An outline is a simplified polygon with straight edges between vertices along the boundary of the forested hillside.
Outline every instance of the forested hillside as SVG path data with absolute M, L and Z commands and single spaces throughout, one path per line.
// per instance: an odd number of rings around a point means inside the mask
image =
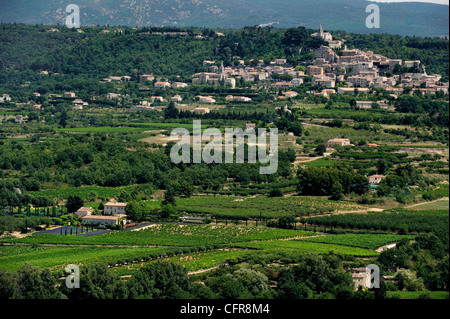
M 27 80 L 35 79 L 37 70 L 43 70 L 70 75 L 82 75 L 89 77 L 101 78 L 111 75 L 134 75 L 151 72 L 163 76 L 180 76 L 186 80 L 195 72 L 203 71 L 202 61 L 211 59 L 224 61 L 225 66 L 234 63 L 236 56 L 247 61 L 262 59 L 266 61 L 284 57 L 291 63 L 295 64 L 313 59 L 308 49 L 320 46 L 322 42 L 308 36 L 314 31 L 302 28 L 296 29 L 284 29 L 248 27 L 238 31 L 230 30 L 224 32 L 225 36 L 219 36 L 211 29 L 185 28 L 143 28 L 135 30 L 131 28 L 120 28 L 124 33 L 115 32 L 118 28 L 82 28 L 84 34 L 64 27 L 59 27 L 60 32 L 47 32 L 51 27 L 1 24 L 0 41 L 5 44 L 0 52 L 0 67 L 3 71 L 0 76 L 0 84 L 8 83 L 14 85 Z M 348 46 L 363 49 L 369 49 L 389 57 L 413 60 L 420 59 L 429 74 L 437 73 L 442 75 L 444 81 L 448 79 L 448 41 L 439 39 L 406 37 L 387 35 L 371 35 L 336 33 L 336 37 L 346 38 Z M 185 31 L 190 34 L 186 36 L 157 36 L 148 33 L 162 30 L 169 31 Z M 302 37 L 292 39 L 288 30 L 301 32 Z M 296 47 L 303 47 L 302 55 L 297 53 Z M 110 30 L 110 33 L 102 33 L 103 30 Z

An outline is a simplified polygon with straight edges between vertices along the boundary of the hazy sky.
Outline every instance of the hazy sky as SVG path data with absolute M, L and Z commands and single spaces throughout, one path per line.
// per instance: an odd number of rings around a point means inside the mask
M 440 4 L 449 5 L 449 0 L 370 0 L 368 1 L 379 2 L 423 2 Z

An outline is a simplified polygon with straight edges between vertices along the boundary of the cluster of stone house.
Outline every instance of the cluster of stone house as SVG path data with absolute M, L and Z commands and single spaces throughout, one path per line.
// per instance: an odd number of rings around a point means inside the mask
M 236 85 L 236 81 L 241 79 L 246 82 L 263 81 L 272 81 L 272 74 L 289 75 L 293 76 L 293 80 L 289 81 L 282 81 L 282 80 L 271 83 L 271 87 L 282 89 L 299 86 L 303 84 L 303 78 L 307 75 L 302 71 L 296 70 L 295 68 L 287 64 L 286 59 L 276 59 L 267 66 L 263 60 L 258 61 L 255 66 L 246 66 L 243 60 L 240 60 L 240 64 L 237 66 L 224 67 L 222 63 L 220 67 L 216 66 L 214 61 L 203 61 L 203 65 L 205 66 L 209 65 L 208 72 L 202 72 L 194 74 L 192 80 L 192 84 L 203 84 L 218 85 L 222 83 L 227 84 L 234 89 Z
M 348 93 L 353 88 L 358 88 L 360 93 L 370 87 L 381 88 L 394 93 L 402 93 L 405 86 L 406 87 L 420 88 L 425 93 L 434 93 L 439 90 L 441 90 L 448 94 L 448 83 L 440 84 L 441 76 L 437 74 L 429 75 L 425 72 L 425 68 L 419 60 L 411 61 L 404 61 L 400 59 L 390 59 L 379 54 L 375 54 L 371 51 L 364 51 L 357 49 L 347 49 L 347 47 L 341 50 L 339 55 L 329 46 L 321 46 L 313 51 L 315 59 L 312 65 L 308 66 L 308 70 L 307 74 L 313 76 L 312 80 L 314 84 L 320 84 L 331 88 L 335 87 L 336 83 L 346 81 L 348 86 Z M 401 66 L 420 73 L 408 73 L 393 75 L 389 77 L 385 75 L 387 71 L 393 71 L 397 65 Z M 343 95 L 346 88 L 340 88 Z
M 310 65 L 299 67 L 294 67 L 287 63 L 287 59 L 279 58 L 268 63 L 263 60 L 250 60 L 252 65 L 248 65 L 238 57 L 234 57 L 237 65 L 225 67 L 221 62 L 220 67 L 216 61 L 204 60 L 203 65 L 208 71 L 193 74 L 191 80 L 192 84 L 224 85 L 234 89 L 238 80 L 242 80 L 246 82 L 263 82 L 254 84 L 251 88 L 256 89 L 263 87 L 286 91 L 279 98 L 292 98 L 297 95 L 291 89 L 301 86 L 305 83 L 305 78 L 313 84 L 325 88 L 320 92 L 309 91 L 308 93 L 325 97 L 335 94 L 368 94 L 371 88 L 382 88 L 396 95 L 403 93 L 406 87 L 416 88 L 426 94 L 435 93 L 441 91 L 447 94 L 449 83 L 442 83 L 440 74 L 427 75 L 425 68 L 419 60 L 405 61 L 398 59 L 390 59 L 382 55 L 357 49 L 348 49 L 346 45 L 342 48 L 344 40 L 334 40 L 331 34 L 323 30 L 321 25 L 319 30 L 311 36 L 322 38 L 328 44 L 313 50 L 314 59 Z M 166 90 L 170 88 L 175 89 L 184 88 L 190 85 L 182 82 L 170 82 L 163 78 L 156 77 L 152 74 L 140 74 L 137 79 L 144 85 L 139 86 L 139 91 L 151 91 L 149 81 L 154 88 Z M 152 96 L 150 101 L 142 101 L 132 110 L 155 109 L 151 104 L 156 101 L 165 103 L 170 98 L 159 96 Z M 74 92 L 65 92 L 62 97 L 73 99 L 73 108 L 81 110 L 89 104 L 77 98 Z M 133 77 L 126 75 L 120 76 L 110 76 L 103 78 L 102 82 L 124 82 L 131 81 Z M 215 97 L 210 96 L 197 96 L 197 100 L 201 103 L 211 104 L 216 103 Z M 243 96 L 227 96 L 226 101 L 251 102 L 251 98 Z M 399 66 L 411 73 L 406 73 L 387 76 L 387 71 L 395 71 Z M 372 107 L 372 103 L 368 101 L 357 101 L 357 107 L 367 109 Z M 171 102 L 179 103 L 183 101 L 183 96 L 176 94 L 170 97 Z M 112 100 L 120 98 L 122 94 L 116 93 L 108 93 L 105 98 Z M 0 103 L 12 100 L 7 93 L 0 97 Z M 387 107 L 386 103 L 376 102 L 381 107 Z M 36 110 L 40 110 L 40 105 L 32 106 Z M 41 71 L 41 74 L 48 74 L 48 71 Z M 290 76 L 291 80 L 286 80 L 286 75 Z M 34 92 L 35 96 L 39 97 L 40 93 Z
M 126 221 L 126 214 L 125 210 L 127 203 L 118 202 L 114 201 L 110 201 L 104 205 L 103 215 L 93 215 L 93 210 L 94 211 L 92 207 L 82 207 L 75 212 L 75 215 L 79 216 L 83 223 L 95 224 L 99 224 L 100 226 L 113 225 L 117 225 L 122 222 L 125 223 Z
M 341 94 L 369 94 L 369 87 L 383 88 L 395 94 L 402 94 L 404 87 L 415 87 L 426 93 L 434 93 L 439 90 L 448 93 L 448 83 L 440 84 L 441 76 L 436 74 L 427 75 L 424 68 L 419 60 L 409 61 L 403 61 L 399 59 L 390 59 L 379 54 L 375 54 L 371 51 L 364 51 L 357 49 L 349 49 L 345 46 L 338 55 L 334 49 L 340 49 L 344 43 L 339 40 L 334 40 L 329 32 L 324 32 L 321 26 L 318 32 L 311 35 L 315 37 L 320 37 L 328 42 L 328 46 L 322 46 L 313 51 L 315 58 L 312 64 L 307 67 L 306 73 L 287 64 L 286 59 L 277 59 L 268 65 L 262 60 L 257 61 L 256 66 L 246 66 L 243 60 L 239 60 L 239 65 L 219 68 L 214 61 L 203 61 L 203 66 L 209 66 L 209 72 L 204 72 L 193 74 L 192 84 L 205 84 L 218 85 L 222 83 L 230 83 L 234 89 L 235 84 L 234 79 L 242 79 L 246 81 L 271 81 L 270 87 L 285 90 L 303 85 L 305 77 L 312 76 L 312 84 L 320 85 L 330 90 L 317 94 L 325 96 L 336 93 Z M 383 75 L 388 71 L 393 71 L 397 65 L 417 71 L 418 69 L 422 73 L 407 73 L 389 76 Z M 291 81 L 275 80 L 274 74 L 291 75 L 293 79 Z M 333 91 L 337 83 L 347 82 L 347 87 L 340 87 Z
M 209 67 L 209 72 L 205 72 L 195 73 L 192 78 L 192 84 L 200 84 L 219 85 L 223 84 L 228 86 L 233 89 L 236 87 L 236 79 L 232 77 L 227 73 L 226 74 L 225 69 L 222 63 L 219 71 L 218 66 L 213 65 Z

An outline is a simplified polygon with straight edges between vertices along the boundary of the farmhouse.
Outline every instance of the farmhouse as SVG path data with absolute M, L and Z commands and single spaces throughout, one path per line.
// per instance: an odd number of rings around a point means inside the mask
M 109 202 L 104 205 L 104 214 L 107 215 L 114 215 L 125 214 L 125 208 L 127 205 L 127 203 L 115 202 Z
M 356 101 L 356 106 L 359 108 L 368 109 L 372 108 L 372 104 L 375 102 L 371 101 Z
M 175 96 L 171 97 L 171 101 L 176 102 L 181 102 L 183 100 L 181 96 L 179 95 L 173 95 Z
M 355 286 L 355 290 L 358 290 L 359 286 L 365 289 L 370 287 L 371 283 L 370 269 L 369 269 L 365 267 L 362 267 L 358 268 L 353 268 L 350 270 Z
M 146 74 L 141 75 L 139 77 L 139 81 L 142 82 L 148 81 L 152 81 L 154 80 L 154 76 L 152 75 Z
M 170 83 L 169 82 L 165 82 L 159 81 L 157 82 L 155 82 L 154 87 L 157 88 L 163 88 L 170 87 Z
M 291 82 L 292 86 L 295 87 L 301 86 L 304 82 L 303 78 L 294 78 Z
M 188 84 L 181 82 L 175 82 L 173 83 L 172 84 L 172 88 L 184 88 L 188 86 Z
M 381 175 L 372 175 L 368 177 L 370 185 L 371 184 L 378 184 L 387 176 Z
M 289 98 L 293 98 L 297 96 L 298 94 L 297 92 L 293 91 L 286 91 L 288 92 L 284 92 L 284 95 Z
M 124 215 L 106 216 L 101 216 L 89 215 L 82 217 L 82 223 L 98 224 L 102 226 L 109 225 L 115 225 L 119 224 L 120 219 L 124 217 Z
M 326 145 L 327 148 L 332 148 L 336 146 L 336 145 L 341 146 L 351 145 L 350 143 L 350 139 L 340 138 L 335 138 L 327 141 L 325 145 Z
M 93 208 L 91 207 L 80 207 L 75 213 L 76 215 L 80 217 L 84 217 L 92 214 L 93 210 Z
M 285 59 L 276 59 L 275 62 L 275 64 L 280 65 L 286 64 L 287 62 L 287 60 Z
M 200 103 L 209 103 L 211 104 L 216 102 L 216 100 L 210 96 L 197 96 L 197 99 L 198 97 Z

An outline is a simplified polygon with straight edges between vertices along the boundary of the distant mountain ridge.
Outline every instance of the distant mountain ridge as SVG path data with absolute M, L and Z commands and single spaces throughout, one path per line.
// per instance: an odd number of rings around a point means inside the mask
M 239 28 L 244 26 L 263 25 L 269 24 L 278 27 L 288 27 L 303 26 L 316 29 L 320 23 L 328 30 L 341 30 L 358 33 L 384 33 L 423 36 L 448 36 L 449 22 L 448 6 L 428 3 L 376 3 L 380 7 L 381 29 L 368 29 L 365 24 L 366 18 L 369 14 L 365 12 L 367 5 L 373 3 L 365 0 L 223 0 L 78 0 L 74 1 L 52 0 L 0 0 L 0 22 L 9 23 L 44 24 L 63 24 L 67 15 L 65 9 L 68 4 L 75 3 L 80 7 L 82 26 L 97 25 L 158 26 L 190 26 L 220 28 Z

